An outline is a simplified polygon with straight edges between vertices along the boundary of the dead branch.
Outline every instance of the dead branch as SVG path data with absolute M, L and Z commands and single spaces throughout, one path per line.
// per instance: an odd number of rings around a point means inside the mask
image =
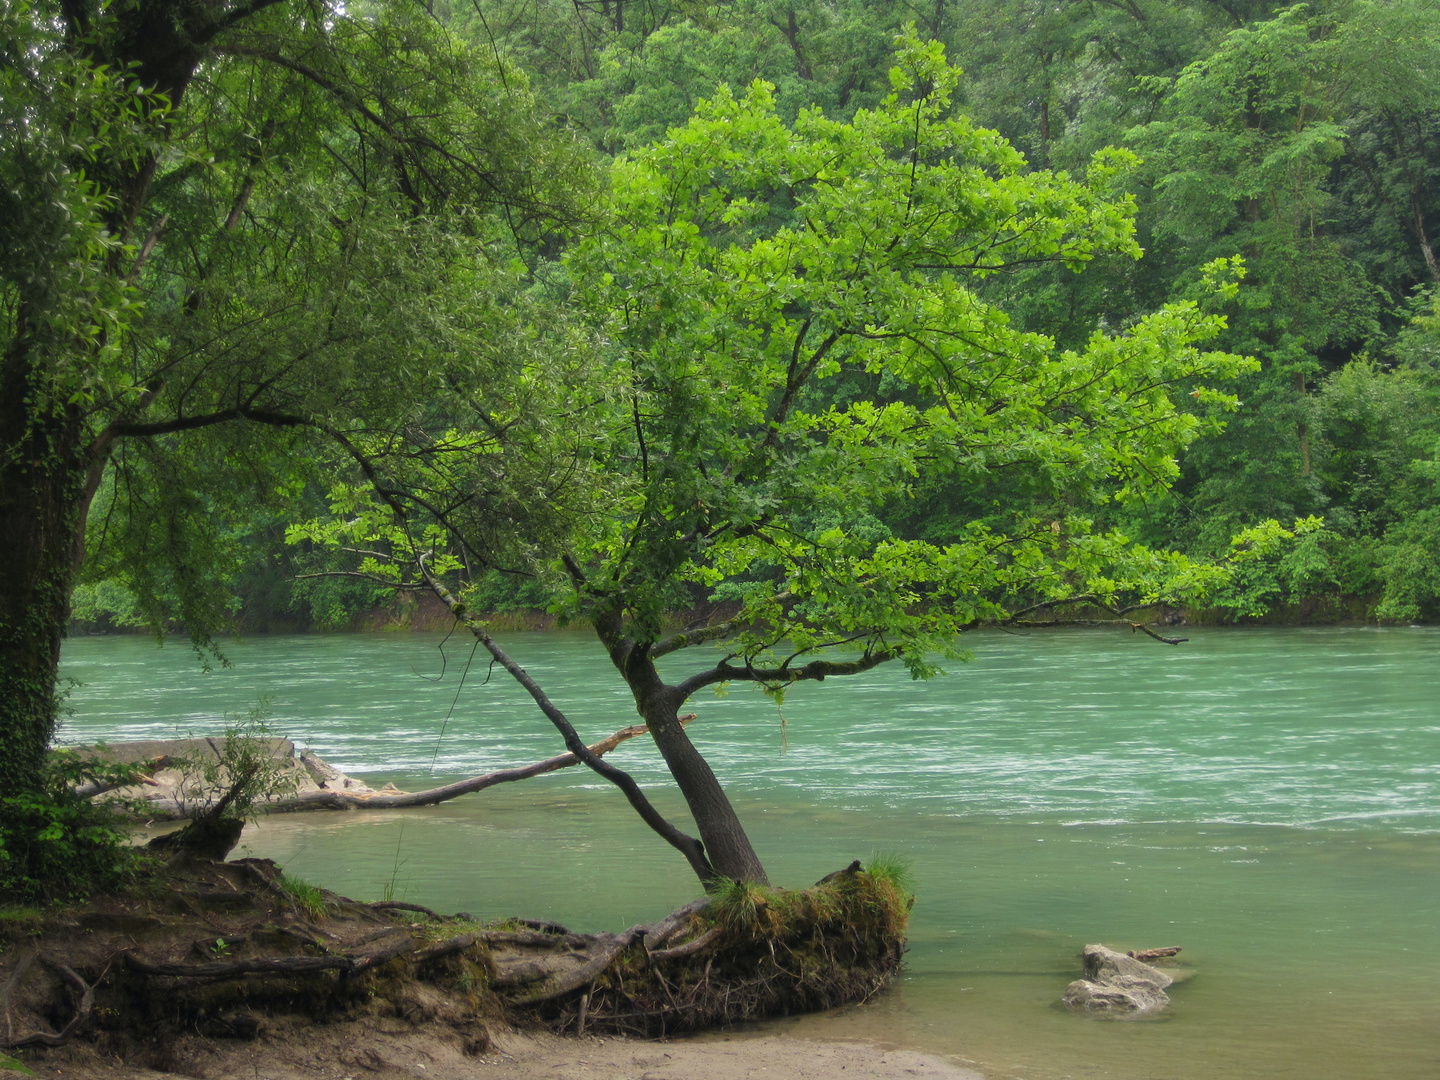
M 137 780 L 99 781 L 90 781 L 77 785 L 74 789 L 74 794 L 80 798 L 92 798 L 100 794 L 136 783 L 151 786 L 158 786 L 158 782 L 149 775 L 140 775 Z M 149 761 L 147 766 L 150 773 L 158 772 L 175 764 L 175 759 L 168 755 L 161 755 Z
M 1176 645 L 1188 641 L 1188 638 L 1172 638 L 1166 637 L 1152 630 L 1143 623 L 1131 623 L 1132 632 L 1139 631 L 1144 633 L 1152 638 L 1165 644 Z
M 436 804 L 503 783 L 518 781 L 576 765 L 580 761 L 573 753 L 568 752 L 528 766 L 496 771 L 418 793 L 386 794 L 382 793 L 366 794 L 335 790 L 308 792 L 266 806 L 267 812 L 288 812 L 329 809 L 393 809 Z M 603 756 L 624 741 L 648 733 L 648 727 L 642 724 L 623 728 L 588 748 L 597 757 Z M 692 713 L 680 718 L 681 724 L 687 724 L 698 716 Z

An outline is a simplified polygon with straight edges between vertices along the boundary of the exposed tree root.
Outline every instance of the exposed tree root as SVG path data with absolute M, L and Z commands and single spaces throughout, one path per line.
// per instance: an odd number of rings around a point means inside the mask
M 0 1048 L 11 1050 L 34 1046 L 55 1047 L 64 1045 L 92 1016 L 94 1005 L 94 988 L 68 966 L 49 954 L 32 952 L 16 969 L 4 992 L 4 1007 L 7 1029 L 6 1039 L 0 1042 Z M 10 1001 L 12 992 L 23 976 L 37 954 L 44 965 L 52 969 L 78 997 L 74 1015 L 57 1033 L 38 1031 L 16 1038 L 11 1030 Z
M 145 893 L 5 927 L 11 941 L 0 940 L 0 1048 L 62 1054 L 77 1039 L 110 1057 L 165 1069 L 170 1049 L 188 1039 L 253 1038 L 284 1016 L 316 1021 L 390 1016 L 447 1027 L 470 1053 L 488 1046 L 487 1026 L 503 1019 L 539 1022 L 561 1032 L 627 1033 L 651 1037 L 862 999 L 882 987 L 900 963 L 909 898 L 889 881 L 851 868 L 810 889 L 791 892 L 738 886 L 621 933 L 577 934 L 555 924 L 525 919 L 486 927 L 411 903 L 362 904 L 326 893 L 323 915 L 302 919 L 273 864 L 262 859 L 210 864 L 192 860 L 173 863 L 165 880 L 147 883 Z
M 589 1031 L 655 1037 L 770 1016 L 821 1009 L 867 998 L 885 986 L 901 962 L 910 898 L 893 883 L 850 867 L 809 890 L 790 892 L 737 885 L 711 901 L 689 905 L 656 924 L 635 927 L 619 935 L 596 935 L 581 946 L 553 940 L 548 953 L 520 956 L 518 945 L 492 944 L 498 987 L 512 1012 L 520 1009 L 558 1031 Z M 668 947 L 660 947 L 677 938 L 687 939 Z

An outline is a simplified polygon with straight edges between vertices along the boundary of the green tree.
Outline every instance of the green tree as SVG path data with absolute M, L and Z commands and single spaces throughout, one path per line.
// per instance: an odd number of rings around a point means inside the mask
M 600 322 L 622 393 L 610 402 L 610 437 L 595 450 L 606 470 L 627 480 L 585 545 L 565 557 L 580 615 L 592 624 L 645 720 L 698 828 L 699 842 L 651 820 L 703 877 L 765 881 L 765 871 L 720 783 L 677 717 L 686 700 L 702 690 L 732 682 L 756 684 L 779 700 L 793 685 L 857 673 L 897 660 L 919 679 L 938 673 L 934 657 L 956 657 L 961 632 L 1033 607 L 1087 602 L 1120 606 L 1185 599 L 1224 576 L 1224 570 L 1136 547 L 1120 534 L 1095 532 L 1081 507 L 1162 487 L 1174 474 L 1173 452 L 1203 426 L 1171 401 L 1178 386 L 1222 407 L 1226 399 L 1200 383 L 1246 370 L 1249 360 L 1196 348 L 1225 324 L 1195 301 L 1179 303 L 1071 350 L 1016 327 L 975 289 L 988 276 L 1045 260 L 1079 268 L 1102 251 L 1135 255 L 1130 200 L 1118 189 L 1130 155 L 1098 154 L 1083 179 L 1028 169 L 1017 150 L 950 108 L 958 75 L 938 46 L 903 40 L 886 100 L 844 123 L 805 109 L 791 126 L 778 117 L 771 87 L 758 82 L 739 100 L 723 88 L 665 141 L 616 162 L 612 174 L 615 227 L 579 245 L 567 261 L 580 299 Z M 1015 472 L 1029 477 L 1029 500 L 965 518 L 943 543 L 895 533 L 877 522 L 880 509 L 912 498 L 921 477 L 947 476 L 974 493 Z M 349 546 L 388 518 L 384 499 L 369 500 L 382 517 L 363 524 L 352 489 L 343 491 L 335 523 L 314 522 L 299 533 Z M 573 746 L 584 748 L 561 713 L 453 597 L 456 612 L 527 687 Z M 712 617 L 679 633 L 665 633 L 661 616 L 697 594 L 710 597 Z M 393 522 L 380 530 L 401 562 L 441 545 L 445 521 L 416 550 Z M 1214 265 L 1206 277 L 1218 295 L 1234 294 L 1229 264 Z M 703 644 L 720 648 L 719 658 L 678 669 Z M 442 558 L 424 571 L 437 588 L 447 564 Z
M 148 616 L 176 615 L 201 644 L 229 615 L 216 575 L 236 553 L 224 527 L 235 515 L 289 500 L 328 448 L 382 447 L 399 432 L 445 432 L 457 413 L 492 425 L 469 445 L 496 480 L 488 521 L 523 541 L 553 528 L 560 499 L 520 504 L 511 483 L 544 492 L 561 484 L 510 457 L 561 427 L 530 424 L 537 385 L 553 400 L 583 365 L 563 318 L 534 318 L 540 296 L 519 256 L 539 250 L 583 210 L 585 161 L 565 134 L 546 127 L 520 73 L 461 45 L 412 4 L 381 5 L 354 16 L 343 7 L 267 0 L 209 5 L 159 0 L 142 4 L 9 3 L 0 18 L 0 402 L 0 634 L 0 789 L 36 792 L 55 718 L 55 672 L 88 515 L 95 520 L 93 556 L 134 588 Z

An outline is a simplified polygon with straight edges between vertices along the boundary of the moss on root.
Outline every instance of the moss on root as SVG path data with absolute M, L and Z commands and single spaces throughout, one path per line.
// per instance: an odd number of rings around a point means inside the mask
M 484 1052 L 494 1025 L 509 1020 L 540 1021 L 555 1030 L 658 1037 L 765 1017 L 817 1010 L 866 998 L 882 988 L 900 965 L 911 901 L 901 867 L 880 860 L 863 870 L 858 863 L 809 889 L 790 891 L 730 883 L 661 921 L 616 934 L 583 935 L 530 919 L 483 925 L 409 904 L 362 904 L 281 876 L 273 863 L 254 859 L 225 863 L 179 861 L 127 893 L 54 910 L 8 909 L 0 920 L 0 986 L 16 1037 L 0 1039 L 0 1047 L 39 1058 L 116 1060 L 185 1072 L 186 1055 L 222 1039 L 250 1040 L 267 1031 L 294 1032 L 332 1024 L 392 1024 L 395 1019 L 443 1036 L 467 1053 Z
M 805 890 L 782 890 L 732 882 L 713 892 L 710 904 L 681 937 L 652 953 L 637 942 L 589 986 L 534 1007 L 533 1013 L 556 1031 L 624 1034 L 652 1038 L 774 1016 L 815 1011 L 866 999 L 883 988 L 901 964 L 912 898 L 898 864 L 886 863 L 844 872 Z M 701 946 L 686 952 L 687 943 Z

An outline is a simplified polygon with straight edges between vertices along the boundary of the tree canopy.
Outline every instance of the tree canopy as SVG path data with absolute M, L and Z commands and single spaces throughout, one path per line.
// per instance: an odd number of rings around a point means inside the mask
M 1205 384 L 1252 368 L 1250 359 L 1201 348 L 1226 322 L 1198 300 L 1182 301 L 1068 350 L 1046 335 L 1020 329 L 978 289 L 989 276 L 1051 261 L 1077 270 L 1102 253 L 1136 256 L 1131 203 L 1119 184 L 1134 157 L 1121 151 L 1097 153 L 1082 178 L 1030 170 L 1014 147 L 951 108 L 958 73 L 937 45 L 910 37 L 901 41 L 886 98 L 844 123 L 806 109 L 789 125 L 777 113 L 771 86 L 758 81 L 739 99 L 722 89 L 666 140 L 617 160 L 611 172 L 611 224 L 574 247 L 566 262 L 578 303 L 594 317 L 615 390 L 592 410 L 605 418 L 594 452 L 600 473 L 614 479 L 612 502 L 564 553 L 577 612 L 594 626 L 687 800 L 704 848 L 700 875 L 764 881 L 764 872 L 719 784 L 676 717 L 698 690 L 730 681 L 756 683 L 778 698 L 790 684 L 854 674 L 897 659 L 917 678 L 937 674 L 936 657 L 957 656 L 959 634 L 1039 606 L 1090 604 L 1128 608 L 1195 599 L 1229 570 L 1138 546 L 1118 532 L 1095 529 L 1088 508 L 1160 489 L 1175 475 L 1174 453 L 1205 426 L 1176 405 L 1177 391 L 1223 408 L 1234 401 Z M 381 495 L 365 520 L 347 484 L 330 522 L 316 521 L 296 535 L 352 547 L 381 540 L 396 582 L 462 569 L 458 557 L 423 567 L 425 553 L 469 542 L 465 525 L 442 512 L 418 545 L 407 517 Z M 922 480 L 962 489 L 954 534 L 942 543 L 882 523 L 915 497 Z M 689 630 L 667 634 L 662 617 L 699 590 L 710 599 L 710 614 Z M 1221 261 L 1206 269 L 1206 289 L 1217 302 L 1235 294 L 1239 265 Z M 1274 523 L 1237 541 L 1246 550 L 1282 535 Z M 707 643 L 722 650 L 717 662 L 681 652 Z M 1020 505 L 997 498 L 1019 484 L 1028 495 Z

